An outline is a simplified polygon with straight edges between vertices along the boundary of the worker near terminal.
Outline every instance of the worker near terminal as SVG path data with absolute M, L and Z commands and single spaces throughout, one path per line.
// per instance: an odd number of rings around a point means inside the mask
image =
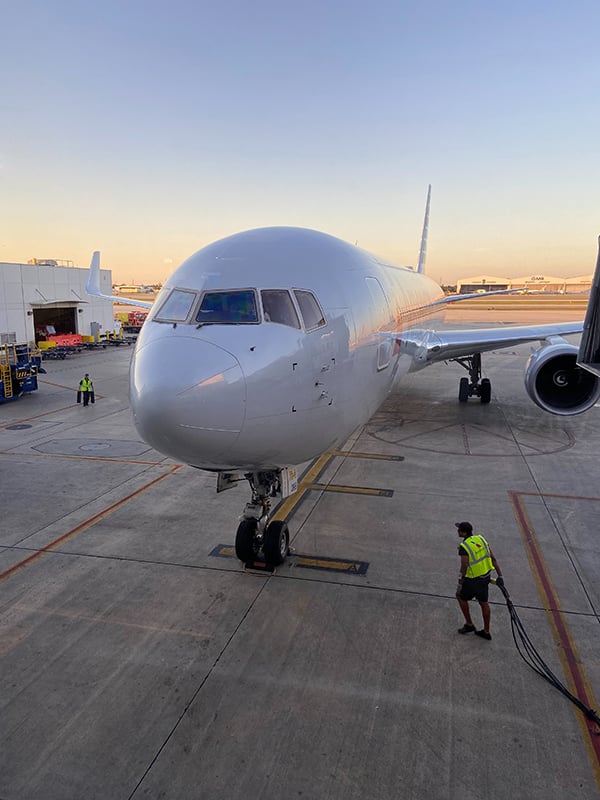
M 483 639 L 491 640 L 490 627 L 490 618 L 491 614 L 488 599 L 488 592 L 490 580 L 490 574 L 493 568 L 498 576 L 496 582 L 498 586 L 503 586 L 503 580 L 501 570 L 489 544 L 483 536 L 474 534 L 472 525 L 468 522 L 455 523 L 459 537 L 463 540 L 459 546 L 458 550 L 461 561 L 459 578 L 456 596 L 465 620 L 463 627 L 459 629 L 457 633 L 464 634 L 474 632 Z M 480 604 L 483 620 L 483 630 L 476 630 L 471 617 L 469 603 L 471 599 L 476 599 Z
M 95 399 L 93 383 L 88 373 L 85 374 L 79 385 L 78 398 L 78 403 L 82 398 L 84 407 L 89 405 L 90 399 L 93 404 Z

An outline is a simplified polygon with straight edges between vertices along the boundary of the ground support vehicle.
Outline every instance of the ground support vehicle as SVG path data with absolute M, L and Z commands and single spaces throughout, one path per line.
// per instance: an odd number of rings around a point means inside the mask
M 148 311 L 136 310 L 137 311 L 120 312 L 115 315 L 117 319 L 121 322 L 122 327 L 122 331 L 124 334 L 137 335 L 140 331 L 143 324 L 148 314 Z
M 42 355 L 35 343 L 10 343 L 0 345 L 0 403 L 16 400 L 24 394 L 38 389 L 37 374 L 46 372 L 41 365 Z

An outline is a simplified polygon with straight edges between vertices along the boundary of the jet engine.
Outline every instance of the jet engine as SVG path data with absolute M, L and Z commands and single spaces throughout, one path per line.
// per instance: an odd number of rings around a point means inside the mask
M 576 365 L 579 348 L 557 337 L 533 352 L 528 361 L 525 374 L 525 387 L 530 397 L 539 407 L 553 414 L 566 416 L 578 414 L 586 411 L 599 401 L 600 395 L 600 379 L 588 371 Z

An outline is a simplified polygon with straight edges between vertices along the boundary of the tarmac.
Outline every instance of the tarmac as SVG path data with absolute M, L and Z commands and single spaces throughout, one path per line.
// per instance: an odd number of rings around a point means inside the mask
M 248 495 L 245 484 L 217 496 L 214 475 L 173 463 L 146 446 L 135 432 L 128 403 L 128 369 L 133 347 L 109 347 L 46 363 L 38 392 L 0 406 L 0 653 L 1 659 L 0 800 L 212 800 L 297 798 L 338 800 L 555 800 L 600 798 L 600 735 L 596 725 L 523 662 L 516 649 L 503 595 L 492 585 L 492 641 L 456 633 L 463 622 L 455 597 L 458 569 L 456 521 L 468 520 L 490 540 L 516 609 L 533 643 L 559 678 L 594 709 L 600 692 L 600 543 L 598 539 L 600 408 L 569 419 L 548 415 L 529 401 L 522 381 L 529 346 L 483 355 L 483 371 L 492 380 L 492 403 L 457 403 L 460 365 L 437 365 L 405 379 L 366 426 L 356 431 L 344 447 L 306 466 L 299 492 L 285 505 L 294 553 L 273 573 L 245 569 L 233 555 L 235 528 Z M 95 381 L 96 403 L 85 408 L 75 403 L 77 383 L 86 371 Z M 480 610 L 474 603 L 472 615 L 480 628 Z

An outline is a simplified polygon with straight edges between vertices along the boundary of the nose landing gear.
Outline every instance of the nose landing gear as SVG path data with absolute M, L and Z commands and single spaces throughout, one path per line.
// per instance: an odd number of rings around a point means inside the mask
M 272 497 L 281 499 L 281 488 L 280 473 L 275 470 L 249 473 L 244 475 L 250 486 L 252 494 L 251 502 L 247 504 L 237 530 L 235 545 L 236 556 L 245 564 L 262 556 L 267 564 L 278 566 L 283 563 L 289 551 L 289 532 L 287 524 L 281 520 L 269 521 Z

